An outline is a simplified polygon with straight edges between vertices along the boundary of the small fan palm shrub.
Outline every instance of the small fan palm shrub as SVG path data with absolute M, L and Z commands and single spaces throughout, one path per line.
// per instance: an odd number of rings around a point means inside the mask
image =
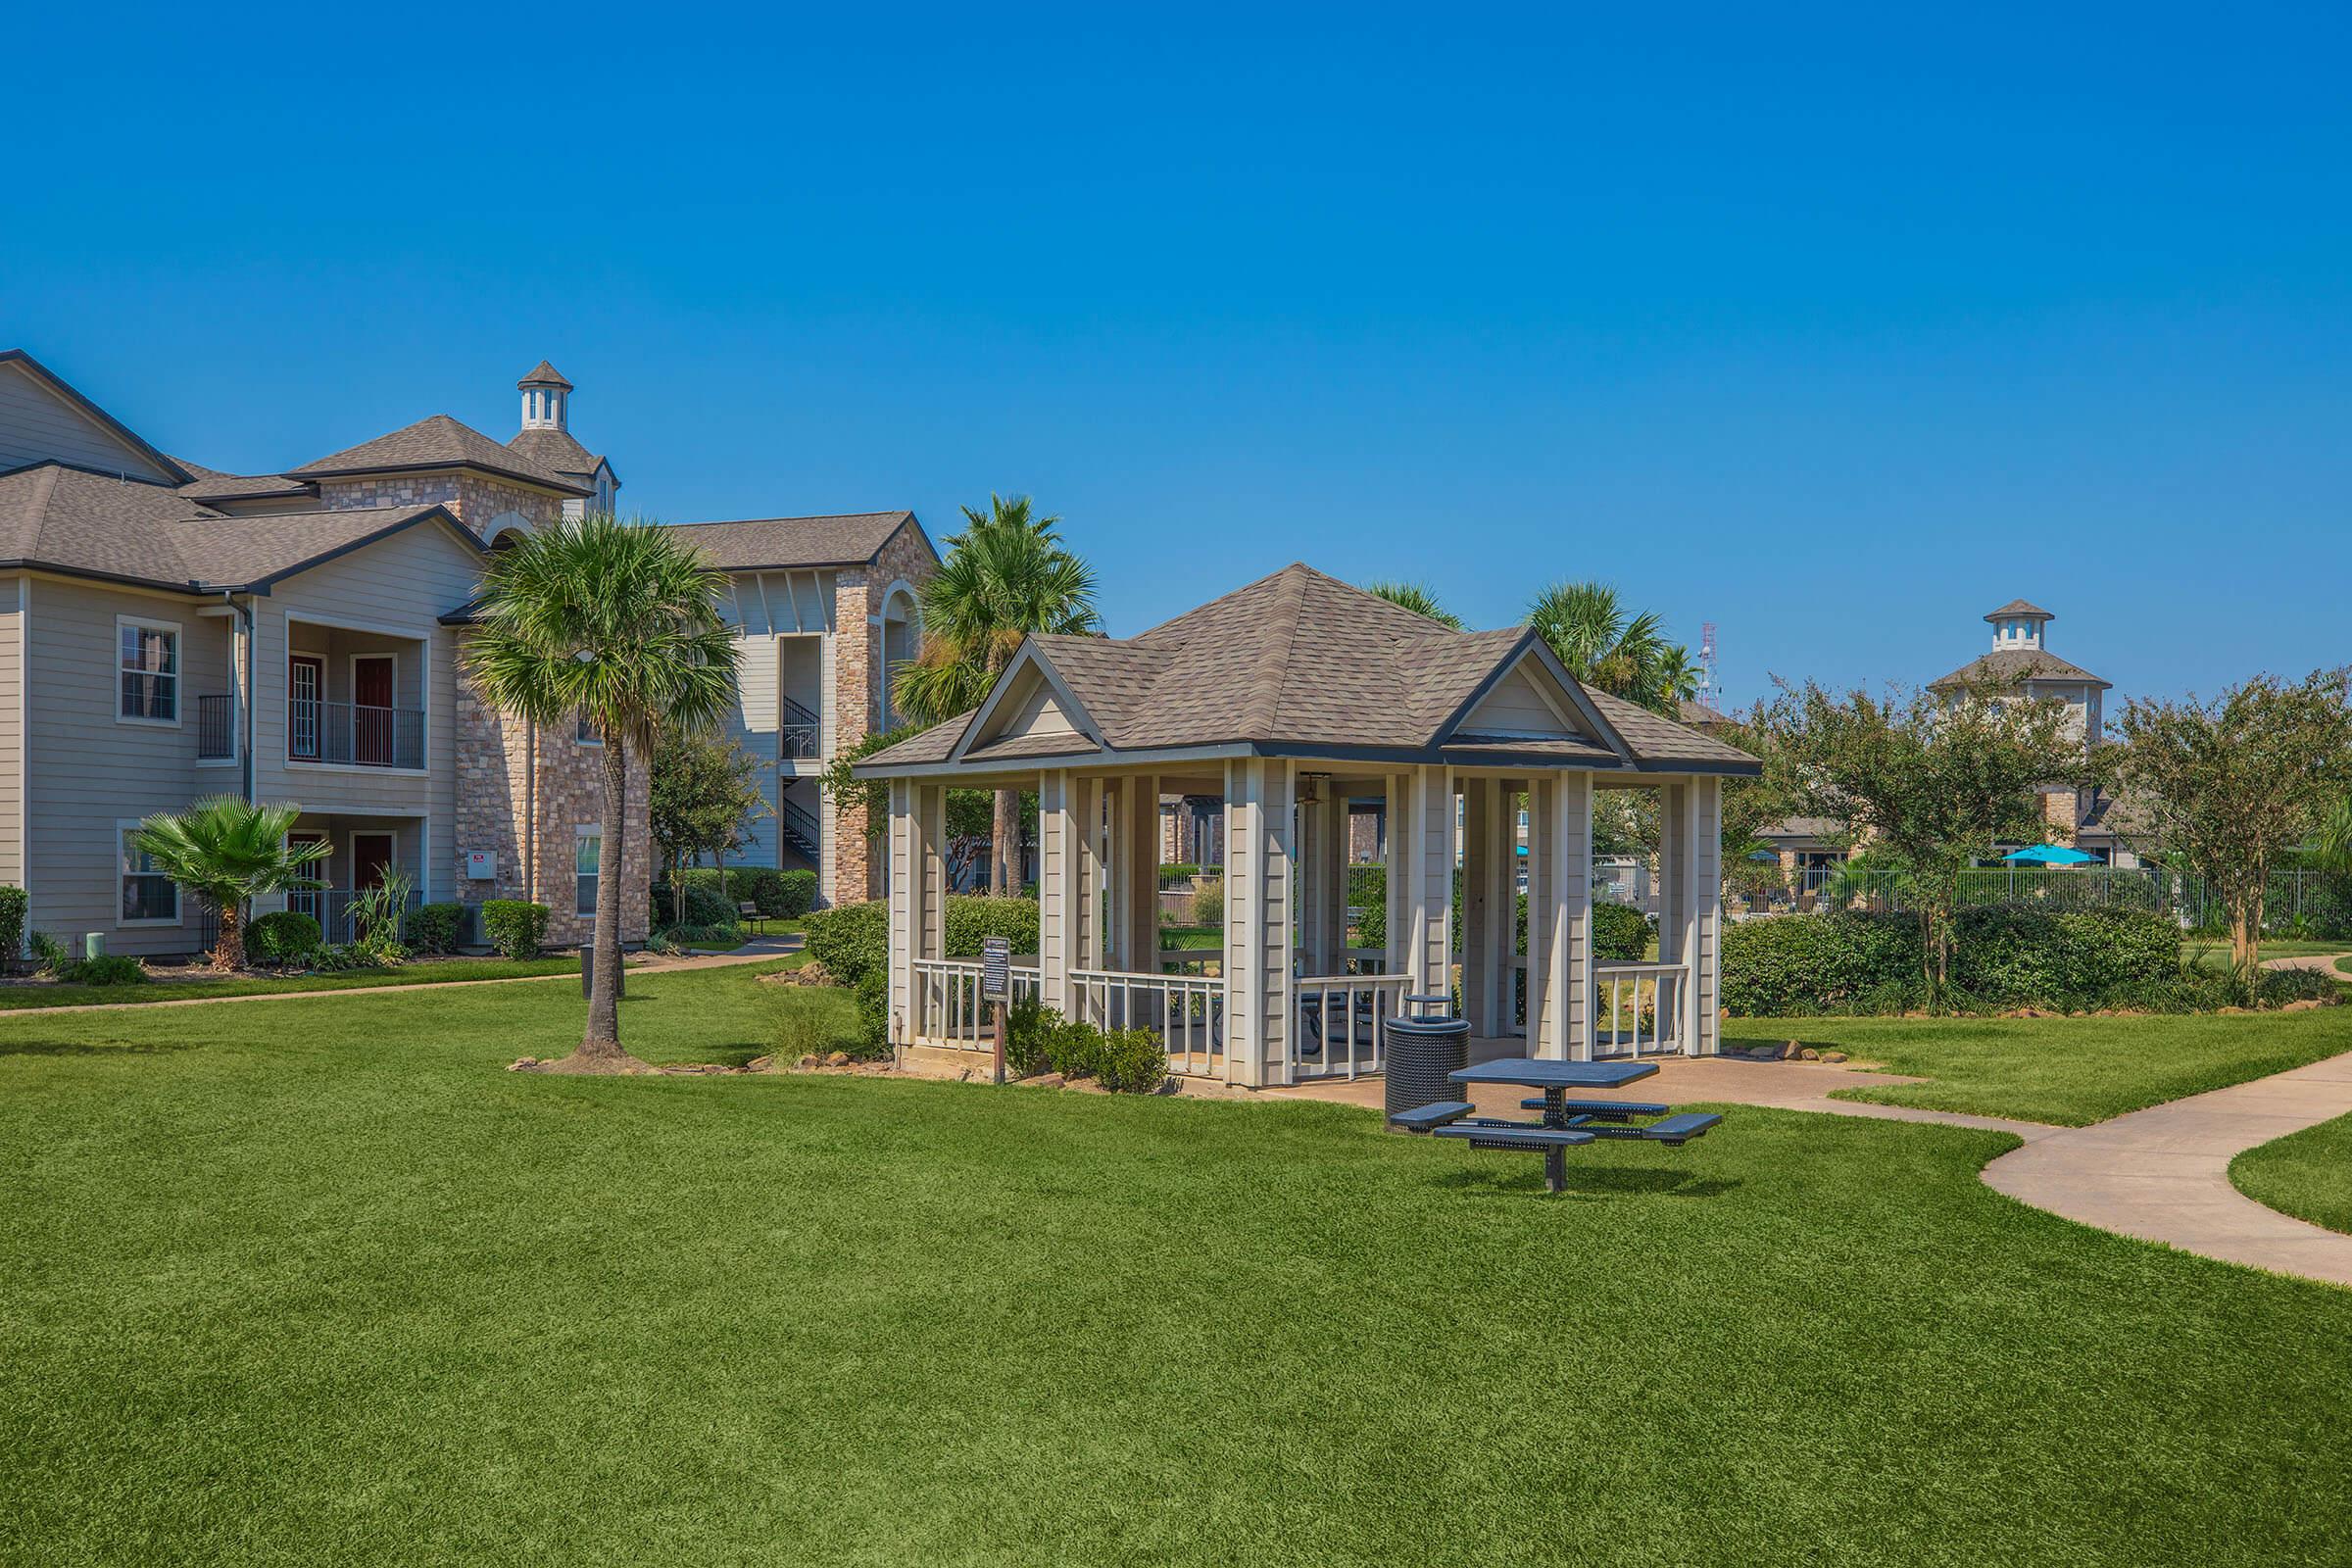
M 220 934 L 214 956 L 217 965 L 233 970 L 246 967 L 244 933 L 252 901 L 261 896 L 324 887 L 309 870 L 330 851 L 324 840 L 289 845 L 286 835 L 303 810 L 295 803 L 253 803 L 232 795 L 203 798 L 181 811 L 151 814 L 132 835 L 132 844 L 179 887 L 211 903 L 219 912 Z

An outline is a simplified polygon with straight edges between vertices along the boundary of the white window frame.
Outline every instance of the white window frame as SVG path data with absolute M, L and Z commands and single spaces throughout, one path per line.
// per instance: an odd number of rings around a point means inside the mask
M 155 728 L 181 728 L 184 711 L 186 642 L 181 622 L 129 614 L 118 614 L 115 618 L 115 631 L 110 653 L 112 673 L 110 701 L 117 723 Z M 128 671 L 122 663 L 121 648 L 122 634 L 127 628 L 168 633 L 172 639 L 173 716 L 169 719 L 123 714 L 121 705 L 121 676 Z
M 602 825 L 598 824 L 575 824 L 574 881 L 575 885 L 575 916 L 593 917 L 596 911 L 596 898 L 592 896 L 586 908 L 578 908 L 578 884 L 583 874 L 579 869 L 580 845 L 590 841 L 596 842 L 598 868 L 595 874 L 597 882 L 596 894 L 601 895 L 602 869 Z
M 144 818 L 133 817 L 117 819 L 114 849 L 117 865 L 113 898 L 114 926 L 119 929 L 177 927 L 183 924 L 184 903 L 179 885 L 165 878 L 171 888 L 172 912 L 169 917 L 127 918 L 123 916 L 123 883 L 132 875 L 161 876 L 160 872 L 132 872 L 128 867 L 128 858 L 124 835 L 139 828 Z

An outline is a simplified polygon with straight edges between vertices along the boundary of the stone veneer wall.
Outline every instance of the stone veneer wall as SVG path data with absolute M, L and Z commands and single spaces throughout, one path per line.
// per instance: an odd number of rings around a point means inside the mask
M 449 853 L 456 858 L 455 882 L 464 900 L 534 899 L 550 907 L 548 941 L 555 946 L 587 942 L 595 922 L 577 913 L 574 853 L 578 825 L 602 822 L 601 752 L 578 742 L 571 726 L 531 736 L 529 724 L 485 705 L 458 673 L 456 817 Z M 517 514 L 537 529 L 561 517 L 564 498 L 467 470 L 363 476 L 320 484 L 322 505 L 337 510 L 389 505 L 444 504 L 477 534 L 502 515 Z M 650 933 L 650 809 L 648 774 L 633 759 L 628 784 L 627 820 L 619 865 L 623 942 L 643 943 Z M 486 882 L 466 880 L 466 853 L 485 850 L 495 857 L 496 878 Z
M 878 718 L 879 627 L 870 622 L 890 585 L 902 579 L 919 586 L 935 569 L 934 560 L 912 527 L 904 527 L 887 541 L 872 564 L 840 568 L 835 574 L 833 753 L 850 750 L 870 733 Z M 834 904 L 862 902 L 883 896 L 884 845 L 870 833 L 862 807 L 854 807 L 838 815 L 834 835 L 834 859 L 828 895 Z

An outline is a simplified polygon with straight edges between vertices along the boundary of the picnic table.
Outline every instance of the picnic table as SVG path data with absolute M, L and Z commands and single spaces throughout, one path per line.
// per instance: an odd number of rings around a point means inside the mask
M 1656 1063 L 1634 1060 L 1575 1061 L 1521 1057 L 1499 1058 L 1453 1070 L 1446 1077 L 1455 1084 L 1509 1084 L 1542 1090 L 1541 1098 L 1523 1100 L 1520 1107 L 1542 1112 L 1535 1123 L 1473 1115 L 1475 1107 L 1466 1102 L 1441 1102 L 1398 1113 L 1389 1120 L 1406 1130 L 1468 1140 L 1474 1149 L 1543 1151 L 1547 1191 L 1556 1194 L 1565 1190 L 1565 1150 L 1606 1139 L 1640 1139 L 1676 1147 L 1701 1136 L 1722 1120 L 1719 1114 L 1695 1113 L 1669 1116 L 1667 1105 L 1614 1101 L 1570 1101 L 1569 1091 L 1617 1089 L 1656 1074 Z

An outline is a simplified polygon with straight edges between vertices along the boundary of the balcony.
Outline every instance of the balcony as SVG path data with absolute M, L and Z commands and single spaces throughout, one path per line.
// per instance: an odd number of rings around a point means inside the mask
M 205 695 L 196 698 L 197 758 L 201 760 L 234 760 L 236 756 L 235 721 L 235 699 L 228 695 Z
M 420 770 L 424 765 L 424 712 L 420 710 L 297 699 L 287 704 L 287 758 L 289 761 Z
M 821 756 L 819 714 L 788 696 L 779 696 L 778 758 L 779 761 L 813 760 Z

